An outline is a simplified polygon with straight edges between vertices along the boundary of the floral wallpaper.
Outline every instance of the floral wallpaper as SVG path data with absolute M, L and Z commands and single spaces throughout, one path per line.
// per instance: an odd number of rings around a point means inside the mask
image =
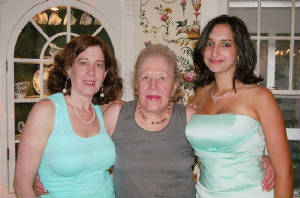
M 176 53 L 180 80 L 180 84 L 183 89 L 183 99 L 179 102 L 186 104 L 194 93 L 194 82 L 196 75 L 194 72 L 194 67 L 192 59 L 194 47 L 197 41 L 199 35 L 201 12 L 200 14 L 201 0 L 140 0 L 140 17 L 141 37 L 144 45 L 146 46 L 151 43 L 160 43 L 168 46 Z

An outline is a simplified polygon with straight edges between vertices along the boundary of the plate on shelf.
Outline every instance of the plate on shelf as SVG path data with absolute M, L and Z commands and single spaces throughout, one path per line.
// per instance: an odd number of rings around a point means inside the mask
M 33 86 L 35 91 L 39 94 L 40 94 L 40 71 L 39 69 L 34 73 L 33 80 Z M 44 77 L 43 81 L 44 95 L 48 95 L 47 80 L 48 82 L 49 73 L 51 69 L 50 67 L 45 67 L 43 71 L 43 79 Z

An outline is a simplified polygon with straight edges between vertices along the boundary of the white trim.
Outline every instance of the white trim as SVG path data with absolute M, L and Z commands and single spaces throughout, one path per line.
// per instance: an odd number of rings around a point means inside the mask
M 293 57 L 294 49 L 294 37 L 291 37 L 290 42 L 290 48 L 289 65 L 289 85 L 288 89 L 291 90 L 293 89 L 293 82 L 294 74 L 293 76 L 294 62 L 294 55 Z M 292 6 L 293 6 L 291 10 L 291 35 L 296 35 L 294 34 L 295 28 L 294 24 L 295 22 L 295 10 L 294 5 L 295 7 L 295 1 L 292 1 Z
M 272 1 L 262 1 L 261 3 L 261 7 L 270 7 L 274 8 L 281 7 L 279 8 L 286 7 L 292 7 L 292 2 L 284 1 L 284 2 L 281 0 L 277 0 Z M 244 7 L 249 8 L 258 7 L 258 3 L 253 1 L 236 1 L 232 2 L 233 1 L 229 2 L 229 7 L 235 8 L 240 7 Z M 295 5 L 295 7 L 300 7 L 300 3 L 298 1 Z
M 6 107 L 7 101 L 7 88 L 6 79 L 7 77 L 6 72 L 6 68 L 5 47 L 3 46 L 5 39 L 5 35 L 4 33 L 5 29 L 3 25 L 0 25 L 0 41 L 1 45 L 0 52 L 0 96 L 1 100 L 0 105 L 0 163 L 1 161 L 0 170 L 0 189 L 2 186 L 5 191 L 7 187 L 8 175 L 7 150 L 8 147 L 7 142 L 7 106 Z M 5 3 L 0 1 L 0 24 L 4 24 L 4 19 L 3 13 L 5 8 L 4 4 Z
M 292 38 L 296 40 L 300 40 L 300 36 L 296 36 L 290 35 L 292 36 L 251 36 L 251 39 L 255 40 L 256 39 L 260 38 L 262 40 L 290 40 Z
M 298 96 L 299 98 L 300 94 L 300 90 L 271 90 L 273 94 L 278 95 L 294 96 Z
M 286 129 L 287 133 L 287 136 L 288 140 L 300 140 L 300 133 L 299 128 L 288 128 Z
M 24 63 L 35 64 L 39 64 L 41 60 L 42 59 L 37 59 L 21 58 L 15 58 L 14 57 L 13 62 L 18 63 Z M 51 58 L 46 58 L 48 59 L 43 59 L 43 62 L 47 64 L 49 64 L 53 63 L 53 59 Z
M 267 86 L 268 88 L 272 88 L 275 87 L 275 57 L 276 45 L 275 40 L 268 40 L 268 56 L 267 61 L 268 59 L 267 68 Z

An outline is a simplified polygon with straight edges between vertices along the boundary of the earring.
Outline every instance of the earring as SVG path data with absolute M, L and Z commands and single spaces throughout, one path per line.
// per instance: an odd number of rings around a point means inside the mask
M 67 77 L 65 84 L 65 85 L 62 91 L 64 93 L 62 94 L 67 94 L 67 88 L 68 80 L 71 78 Z
M 240 61 L 240 57 L 238 56 L 237 55 L 236 61 L 239 62 Z
M 102 98 L 104 98 L 105 94 L 104 93 L 104 88 L 102 83 L 100 96 Z

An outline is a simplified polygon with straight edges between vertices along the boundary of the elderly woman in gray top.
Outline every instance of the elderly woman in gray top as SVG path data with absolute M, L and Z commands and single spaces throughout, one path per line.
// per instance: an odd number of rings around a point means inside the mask
M 186 124 L 186 108 L 182 105 L 174 103 L 178 84 L 177 77 L 176 56 L 168 47 L 158 44 L 146 48 L 141 52 L 137 60 L 135 67 L 134 83 L 137 96 L 137 100 L 131 101 L 124 104 L 116 104 L 110 105 L 104 114 L 106 129 L 112 133 L 112 138 L 116 146 L 116 162 L 114 168 L 114 185 L 116 197 L 125 198 L 150 198 L 167 197 L 194 198 L 196 193 L 192 175 L 192 168 L 194 161 L 193 151 L 185 136 L 184 132 Z

